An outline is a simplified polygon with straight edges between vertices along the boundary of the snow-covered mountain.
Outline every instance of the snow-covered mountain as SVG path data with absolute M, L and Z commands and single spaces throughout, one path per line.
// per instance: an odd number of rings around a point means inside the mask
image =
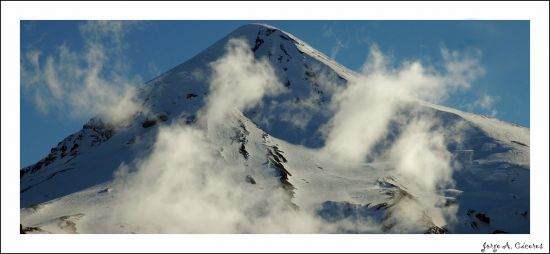
M 122 123 L 109 123 L 99 117 L 92 118 L 82 129 L 59 142 L 44 159 L 21 170 L 20 189 L 22 231 L 29 232 L 76 233 L 192 233 L 196 232 L 243 233 L 269 232 L 388 233 L 529 233 L 530 224 L 529 161 L 529 129 L 489 117 L 468 113 L 422 101 L 408 101 L 394 113 L 400 118 L 391 122 L 383 139 L 376 144 L 369 157 L 361 163 L 338 159 L 321 152 L 326 144 L 326 125 L 334 115 L 331 102 L 334 91 L 360 75 L 335 62 L 292 35 L 268 25 L 251 24 L 239 28 L 191 59 L 148 82 L 139 90 L 138 99 L 144 108 Z M 212 92 L 209 87 L 212 64 L 226 54 L 226 46 L 231 38 L 240 38 L 247 42 L 256 60 L 266 59 L 284 89 L 278 93 L 264 96 L 260 103 L 241 111 L 233 110 L 218 127 L 207 130 L 207 147 L 203 147 L 201 116 Z M 384 160 L 386 152 L 406 130 L 402 126 L 419 114 L 436 119 L 440 129 L 452 130 L 444 141 L 452 170 L 452 185 L 437 185 L 434 190 L 419 189 L 407 177 L 395 172 L 395 165 Z M 180 222 L 180 218 L 201 218 L 194 213 L 202 214 L 206 218 L 219 218 L 209 208 L 219 208 L 238 215 L 198 227 L 191 227 L 189 222 Z M 220 201 L 202 203 L 204 199 L 219 199 L 218 186 L 236 189 L 223 194 L 230 205 Z M 177 162 L 180 171 L 163 170 L 168 157 Z M 178 181 L 189 167 L 201 173 Z M 309 222 L 316 227 L 283 225 Z M 164 209 L 153 220 L 154 209 Z M 208 170 L 201 171 L 195 165 L 207 165 Z M 243 215 L 248 216 L 248 221 L 233 219 Z M 218 180 L 224 182 L 214 187 L 207 187 Z M 195 196 L 202 207 L 191 202 Z M 173 137 L 187 137 L 186 141 L 179 141 Z M 413 160 L 424 160 L 421 155 Z M 158 157 L 161 150 L 164 157 Z

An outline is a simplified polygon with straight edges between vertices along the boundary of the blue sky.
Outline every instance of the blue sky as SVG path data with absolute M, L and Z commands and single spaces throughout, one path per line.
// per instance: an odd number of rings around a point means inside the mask
M 374 43 L 397 63 L 404 60 L 419 59 L 428 65 L 437 66 L 442 62 L 441 47 L 460 51 L 477 50 L 481 52 L 481 64 L 486 73 L 476 80 L 467 91 L 456 92 L 442 104 L 480 114 L 491 114 L 500 119 L 530 127 L 529 34 L 529 21 L 523 21 L 143 21 L 126 25 L 114 31 L 110 39 L 99 38 L 104 46 L 118 49 L 108 52 L 105 68 L 115 68 L 122 62 L 124 75 L 135 81 L 137 86 L 188 59 L 240 26 L 247 23 L 267 23 L 293 34 L 350 69 L 359 70 L 365 61 L 370 47 Z M 79 130 L 91 114 L 68 115 L 66 111 L 51 108 L 46 112 L 41 111 L 33 94 L 29 92 L 22 76 L 20 106 L 21 136 L 20 167 L 31 164 L 46 156 L 51 148 L 68 135 Z M 84 53 L 84 48 L 90 37 L 86 37 L 82 28 L 85 22 L 81 21 L 21 21 L 21 62 L 28 61 L 27 56 L 34 52 L 40 52 L 37 58 L 41 67 L 46 66 L 48 56 L 56 56 L 61 45 L 76 54 Z

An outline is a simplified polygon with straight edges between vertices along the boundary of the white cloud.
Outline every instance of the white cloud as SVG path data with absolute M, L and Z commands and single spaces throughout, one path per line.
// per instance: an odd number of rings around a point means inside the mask
M 334 35 L 334 25 L 324 25 L 323 27 L 323 31 L 322 35 L 325 37 L 333 37 Z
M 322 36 L 327 38 L 330 39 L 335 39 L 335 45 L 331 48 L 330 53 L 330 59 L 335 60 L 337 56 L 341 49 L 344 49 L 348 47 L 348 44 L 347 39 L 345 43 L 341 40 L 341 39 L 337 37 L 334 30 L 335 28 L 334 24 L 332 25 L 324 25 L 323 28 Z
M 458 89 L 468 89 L 473 81 L 485 74 L 485 70 L 482 66 L 480 62 L 482 55 L 481 49 L 471 49 L 461 52 L 454 50 L 453 52 L 445 47 L 441 47 L 441 52 L 446 70 L 444 82 L 447 89 L 451 92 Z
M 312 116 L 310 112 L 303 110 L 298 111 L 294 112 L 289 110 L 284 112 L 280 115 L 281 119 L 280 120 L 288 123 L 300 129 L 305 130 L 309 122 L 312 118 Z
M 22 69 L 26 66 L 22 65 L 21 66 L 21 73 L 25 73 L 27 75 L 21 75 L 22 81 L 22 85 L 27 86 L 30 84 L 36 83 L 40 77 L 39 78 L 41 71 L 40 63 L 39 59 L 40 59 L 41 52 L 37 50 L 29 50 L 25 55 L 25 59 L 22 61 L 27 61 L 32 69 L 32 73 L 29 71 Z
M 498 98 L 487 94 L 482 94 L 478 99 L 471 103 L 467 105 L 466 104 L 466 109 L 470 111 L 480 111 L 485 114 L 492 116 L 490 117 L 494 117 L 496 116 L 498 112 L 494 107 L 495 102 L 499 99 Z
M 156 66 L 153 62 L 151 62 L 147 64 L 147 67 L 151 77 L 156 77 L 162 74 L 162 71 L 158 68 L 157 64 Z
M 23 90 L 35 103 L 41 112 L 48 113 L 54 111 L 61 114 L 68 114 L 76 118 L 87 117 L 98 114 L 108 121 L 115 123 L 126 120 L 130 115 L 141 109 L 135 98 L 135 86 L 141 84 L 142 80 L 139 76 L 129 77 L 127 73 L 128 65 L 124 55 L 123 46 L 123 37 L 134 24 L 120 21 L 89 21 L 80 26 L 81 34 L 85 44 L 83 50 L 73 50 L 64 44 L 56 47 L 55 51 L 47 55 L 37 49 L 31 49 L 26 53 L 26 57 L 21 64 L 21 79 Z
M 210 91 L 207 101 L 207 105 L 202 113 L 207 121 L 209 127 L 217 125 L 225 120 L 228 114 L 234 110 L 245 111 L 260 102 L 263 97 L 267 95 L 274 95 L 283 91 L 284 87 L 279 81 L 272 67 L 266 59 L 255 59 L 250 47 L 245 40 L 239 39 L 231 39 L 226 46 L 226 54 L 211 64 L 212 70 L 212 75 L 210 83 Z
M 79 27 L 80 31 L 83 35 L 89 39 L 97 41 L 97 40 L 106 39 L 110 40 L 119 45 L 122 46 L 124 36 L 126 35 L 128 31 L 136 26 L 140 22 L 136 21 L 127 21 L 105 20 L 99 20 L 95 21 L 88 21 Z
M 197 68 L 198 69 L 194 69 L 191 73 L 192 78 L 198 81 L 204 81 L 206 77 L 205 77 L 206 75 L 202 70 Z
M 411 183 L 411 185 L 417 185 L 417 189 L 430 192 L 434 192 L 437 188 L 452 182 L 452 169 L 450 164 L 451 156 L 450 152 L 446 148 L 445 136 L 442 129 L 437 129 L 438 121 L 425 117 L 415 119 L 406 126 L 400 136 L 392 146 L 389 152 L 389 160 L 395 164 L 396 173 L 403 177 L 407 183 Z
M 487 95 L 483 95 L 476 103 L 480 107 L 484 109 L 490 109 L 494 101 L 494 98 L 491 96 Z
M 335 60 L 337 56 L 341 49 L 344 49 L 348 47 L 347 43 L 343 43 L 341 40 L 337 40 L 336 44 L 331 50 L 330 58 L 333 60 Z
M 46 61 L 46 64 L 44 72 L 45 78 L 46 83 L 50 91 L 54 98 L 53 99 L 57 100 L 61 99 L 62 96 L 64 91 L 63 91 L 60 83 L 58 79 L 58 75 L 56 69 L 54 60 L 52 57 L 48 57 Z

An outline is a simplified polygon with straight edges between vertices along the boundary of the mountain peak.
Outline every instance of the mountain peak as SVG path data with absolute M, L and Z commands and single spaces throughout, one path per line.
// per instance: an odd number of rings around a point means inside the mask
M 235 31 L 243 29 L 258 29 L 263 28 L 268 29 L 281 31 L 282 30 L 278 28 L 268 24 L 262 23 L 250 23 L 241 26 L 236 29 L 235 30 Z

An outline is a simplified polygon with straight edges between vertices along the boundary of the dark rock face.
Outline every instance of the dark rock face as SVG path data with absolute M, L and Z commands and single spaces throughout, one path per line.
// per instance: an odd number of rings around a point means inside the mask
M 142 127 L 144 128 L 148 128 L 153 126 L 158 122 L 155 120 L 147 119 L 142 123 Z
M 287 159 L 282 155 L 282 151 L 279 150 L 277 146 L 273 146 L 268 148 L 267 159 L 267 164 L 275 169 L 275 173 L 279 178 L 282 185 L 284 189 L 292 193 L 292 197 L 294 195 L 294 191 L 295 187 L 288 181 L 289 177 L 293 175 L 287 170 L 283 164 L 287 162 Z
M 486 224 L 490 224 L 490 218 L 484 213 L 477 213 L 475 216 L 478 220 Z
M 23 227 L 21 223 L 20 225 L 20 234 L 27 234 L 27 232 L 42 232 L 44 231 L 40 228 L 36 227 Z
M 248 141 L 246 137 L 250 134 L 243 122 L 239 120 L 239 127 L 237 128 L 232 128 L 235 133 L 235 135 L 231 138 L 232 142 L 236 142 L 240 143 L 239 152 L 243 156 L 245 160 L 248 160 L 249 156 L 249 154 L 245 146 Z
M 436 226 L 433 226 L 431 227 L 424 233 L 429 234 L 444 234 L 448 233 L 448 231 L 447 229 Z
M 255 51 L 263 44 L 264 40 L 260 38 L 260 32 L 262 31 L 259 31 L 255 41 L 255 45 L 253 49 L 252 50 L 253 52 L 257 52 Z
M 525 144 L 518 141 L 511 141 L 511 142 L 522 146 L 529 147 L 529 146 Z
M 254 178 L 252 176 L 248 175 L 247 175 L 245 179 L 245 181 L 251 184 L 256 184 L 256 182 Z
M 64 164 L 76 157 L 79 153 L 79 148 L 83 139 L 86 137 L 90 140 L 89 146 L 97 146 L 109 140 L 115 133 L 115 126 L 105 122 L 99 118 L 93 118 L 85 124 L 84 123 L 82 130 L 69 136 L 57 144 L 57 146 L 50 149 L 50 153 L 44 158 L 34 164 L 21 169 L 20 172 L 20 178 L 21 178 L 39 171 L 51 164 L 62 159 Z
M 399 206 L 402 202 L 419 202 L 418 198 L 411 194 L 400 186 L 392 176 L 382 177 L 376 180 L 380 188 L 380 192 L 387 195 L 387 201 L 374 204 L 370 203 L 364 204 L 357 204 L 344 201 L 326 201 L 318 208 L 316 212 L 319 217 L 324 220 L 331 223 L 342 221 L 359 222 L 364 221 L 364 222 L 373 220 L 378 221 L 381 232 L 399 233 L 401 229 L 396 229 L 396 226 L 400 224 L 400 219 L 395 216 L 396 209 L 400 209 Z M 444 226 L 439 226 L 435 225 L 432 218 L 424 211 L 419 219 L 415 219 L 419 226 L 416 230 L 416 233 L 435 234 L 446 234 L 450 231 Z M 345 228 L 343 233 L 347 232 Z
M 92 144 L 90 145 L 94 146 L 98 145 L 110 139 L 115 133 L 115 126 L 111 124 L 105 122 L 100 119 L 96 118 L 93 118 L 93 119 L 83 126 L 83 130 L 91 130 L 92 132 L 90 136 L 93 138 Z
M 166 122 L 168 119 L 168 114 L 161 112 L 163 113 L 158 113 L 157 115 L 150 117 L 146 118 L 142 123 L 142 127 L 144 128 L 148 128 L 153 126 L 160 122 Z
M 381 208 L 376 206 L 370 207 L 370 204 L 365 205 L 357 204 L 353 204 L 348 202 L 344 202 L 326 201 L 321 206 L 319 210 L 318 208 L 317 214 L 323 219 L 330 222 L 341 221 L 339 220 L 349 219 L 353 221 L 364 218 L 366 218 L 373 209 L 377 210 Z

